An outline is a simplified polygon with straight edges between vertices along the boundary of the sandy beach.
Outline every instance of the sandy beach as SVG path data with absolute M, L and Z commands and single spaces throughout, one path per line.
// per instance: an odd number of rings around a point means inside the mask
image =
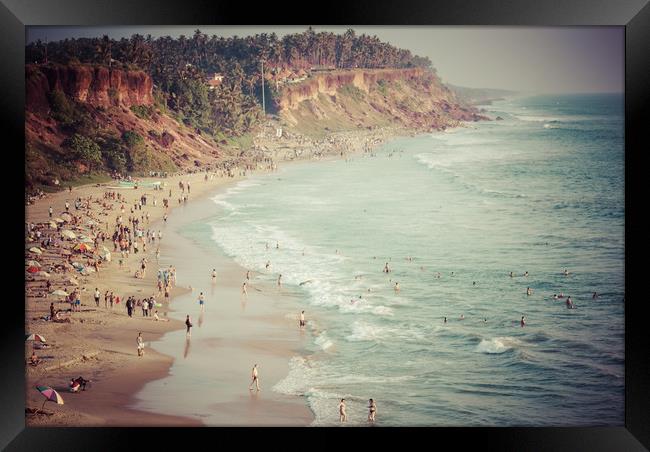
M 130 295 L 139 298 L 154 296 L 160 302 L 156 286 L 157 265 L 155 250 L 160 243 L 160 259 L 175 266 L 180 273 L 193 273 L 197 249 L 179 237 L 165 232 L 162 240 L 147 244 L 146 252 L 131 253 L 121 268 L 119 252 L 114 252 L 110 238 L 122 205 L 124 222 L 142 195 L 147 194 L 148 201 L 134 216 L 150 216 L 140 226 L 153 231 L 164 230 L 162 198 L 169 198 L 169 228 L 178 221 L 188 222 L 200 217 L 201 208 L 194 205 L 211 201 L 205 197 L 239 180 L 245 175 L 236 169 L 232 177 L 211 173 L 206 181 L 205 172 L 161 178 L 140 178 L 138 189 L 115 182 L 77 187 L 38 199 L 26 207 L 26 225 L 35 224 L 42 235 L 38 240 L 34 231 L 26 231 L 26 260 L 36 260 L 48 277 L 26 273 L 26 334 L 38 333 L 46 338 L 47 348 L 35 350 L 41 361 L 37 366 L 26 365 L 26 425 L 61 426 L 204 425 L 197 417 L 166 415 L 164 410 L 133 410 L 134 397 L 148 382 L 161 380 L 168 375 L 174 359 L 150 346 L 168 333 L 184 335 L 184 323 L 169 313 L 175 310 L 176 299 L 195 298 L 181 277 L 171 293 L 172 301 L 157 308 L 159 316 L 167 321 L 154 321 L 152 317 L 143 317 L 140 308 L 135 308 L 132 319 L 128 317 L 124 302 Z M 308 425 L 313 416 L 302 400 L 271 394 L 270 388 L 285 375 L 291 353 L 306 338 L 298 333 L 293 320 L 288 321 L 286 308 L 280 313 L 273 306 L 279 295 L 248 289 L 251 298 L 245 317 L 239 302 L 220 312 L 230 329 L 213 349 L 220 362 L 227 362 L 233 367 L 226 369 L 228 384 L 214 403 L 223 417 L 210 421 L 219 425 Z M 64 215 L 66 201 L 71 214 L 79 217 L 77 224 L 63 223 L 60 230 L 72 230 L 74 234 L 93 237 L 102 230 L 108 237 L 102 245 L 112 252 L 111 262 L 101 262 L 98 272 L 81 275 L 71 267 L 54 271 L 54 265 L 60 265 L 71 251 L 71 262 L 78 262 L 90 268 L 88 259 L 96 256 L 78 254 L 70 250 L 79 240 L 60 240 L 39 254 L 28 251 L 49 235 L 58 240 L 59 233 L 47 223 Z M 302 142 L 293 137 L 294 148 L 317 146 L 318 153 L 281 154 L 282 160 L 302 160 L 337 154 L 343 146 L 346 154 L 380 144 L 393 134 L 380 129 L 372 132 L 345 133 L 336 139 Z M 220 299 L 239 299 L 243 269 L 221 254 L 216 258 L 220 276 L 213 295 Z M 247 385 L 251 365 L 261 353 L 268 358 L 264 365 L 265 398 L 254 397 L 233 388 Z M 81 312 L 66 312 L 71 304 L 46 292 L 47 279 L 51 284 L 50 291 L 62 289 L 69 293 L 76 287 L 81 290 Z M 52 386 L 65 400 L 64 406 L 49 403 L 37 414 L 31 413 L 42 406 L 44 397 L 35 389 L 37 385 Z M 71 394 L 68 390 L 69 380 L 80 376 L 91 381 L 88 391 Z M 276 154 L 280 140 L 267 139 L 261 134 L 258 144 Z M 104 306 L 104 292 L 112 291 L 123 300 L 112 308 Z M 43 320 L 50 312 L 50 302 L 61 312 L 62 323 Z M 135 273 L 143 256 L 149 261 L 146 278 L 136 278 Z M 191 190 L 187 203 L 177 201 L 182 196 L 179 181 L 190 182 Z M 145 355 L 138 358 L 136 344 L 137 332 L 142 332 L 145 343 Z M 120 193 L 120 201 L 103 199 L 106 191 Z M 102 295 L 99 308 L 92 299 L 96 287 Z M 32 352 L 32 342 L 25 342 L 26 364 Z M 151 182 L 163 182 L 163 190 L 154 190 Z M 74 203 L 80 197 L 86 206 L 77 210 Z M 97 226 L 91 232 L 88 220 L 94 221 Z M 203 257 L 216 260 L 214 254 Z
M 42 333 L 50 347 L 36 352 L 43 360 L 37 367 L 27 366 L 27 407 L 39 408 L 43 399 L 33 386 L 46 385 L 55 388 L 64 396 L 65 404 L 54 407 L 46 405 L 45 410 L 55 414 L 27 417 L 27 425 L 201 425 L 197 421 L 170 416 L 138 413 L 127 408 L 131 397 L 148 381 L 166 376 L 172 360 L 147 346 L 144 358 L 137 357 L 136 336 L 141 331 L 147 344 L 167 332 L 184 328 L 183 322 L 173 320 L 156 322 L 152 317 L 142 317 L 140 309 L 136 309 L 133 318 L 129 318 L 123 302 L 110 309 L 104 308 L 103 294 L 110 289 L 124 300 L 130 295 L 141 297 L 156 295 L 156 280 L 155 249 L 152 244 L 145 253 L 132 254 L 125 260 L 123 269 L 118 267 L 119 253 L 113 253 L 112 262 L 101 265 L 99 273 L 75 277 L 81 291 L 81 311 L 62 315 L 70 318 L 70 323 L 55 323 L 39 319 L 49 313 L 49 304 L 53 301 L 56 309 L 67 309 L 69 303 L 61 303 L 61 297 L 43 297 L 33 296 L 44 292 L 46 279 L 38 276 L 26 279 L 26 333 Z M 27 207 L 27 219 L 31 224 L 48 222 L 48 208 L 52 206 L 55 218 L 65 210 L 65 202 L 69 201 L 71 213 L 78 216 L 82 211 L 74 211 L 74 199 L 92 197 L 89 210 L 83 210 L 84 225 L 89 216 L 103 222 L 108 221 L 111 229 L 122 203 L 114 202 L 112 210 L 106 210 L 102 205 L 104 192 L 119 184 L 110 183 L 102 186 L 85 186 L 51 195 Z M 149 182 L 161 179 L 144 179 L 140 188 L 118 188 L 114 190 L 122 195 L 126 211 L 124 217 L 128 216 L 130 207 L 145 193 L 149 196 L 149 202 L 142 212 L 149 212 L 149 222 L 152 227 L 163 215 L 162 198 L 169 195 L 170 186 L 174 195 L 180 195 L 178 181 L 191 181 L 191 201 L 219 186 L 238 179 L 216 177 L 205 182 L 203 174 L 191 174 L 162 179 L 167 185 L 165 192 L 143 187 Z M 61 261 L 60 248 L 68 247 L 75 241 L 69 241 L 36 255 L 27 251 L 27 258 L 37 260 L 43 268 Z M 67 388 L 69 380 L 80 376 L 92 381 L 92 389 L 84 393 L 69 394 Z M 49 273 L 53 289 L 70 289 L 74 285 L 66 281 L 72 275 L 71 271 L 64 273 Z M 147 257 L 151 269 L 143 279 L 133 277 L 142 256 Z M 96 287 L 102 295 L 99 309 L 94 305 L 93 294 Z M 166 318 L 169 306 L 164 306 L 158 311 L 161 318 Z M 26 342 L 26 359 L 31 355 L 31 342 Z M 182 289 L 174 288 L 171 295 L 182 293 Z M 113 249 L 109 238 L 103 246 Z M 156 207 L 151 204 L 154 195 L 158 198 Z M 170 214 L 179 205 L 172 202 Z M 38 244 L 26 242 L 27 249 Z M 81 262 L 86 259 L 72 258 Z

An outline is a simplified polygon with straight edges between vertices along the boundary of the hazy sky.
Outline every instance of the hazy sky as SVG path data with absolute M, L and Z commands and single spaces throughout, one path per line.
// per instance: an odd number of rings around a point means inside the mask
M 359 34 L 376 35 L 382 40 L 422 56 L 428 56 L 444 82 L 470 87 L 510 89 L 520 91 L 553 92 L 624 92 L 624 27 L 474 27 L 442 26 L 432 27 L 412 26 L 408 27 L 378 26 L 313 26 L 314 30 L 341 33 L 351 27 Z M 94 37 L 106 34 L 117 39 L 137 33 L 144 35 L 177 37 L 182 34 L 190 37 L 197 28 L 208 35 L 229 36 L 243 36 L 265 32 L 276 32 L 279 36 L 305 30 L 307 26 L 292 27 L 250 26 L 184 26 L 180 27 L 131 26 L 127 27 L 27 27 L 27 42 L 39 39 L 53 41 L 71 37 Z

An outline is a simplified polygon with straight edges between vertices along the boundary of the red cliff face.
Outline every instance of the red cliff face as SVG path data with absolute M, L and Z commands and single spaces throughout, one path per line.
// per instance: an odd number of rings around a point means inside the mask
M 153 85 L 151 77 L 142 71 L 126 71 L 119 69 L 111 69 L 86 65 L 50 65 L 46 66 L 26 65 L 26 105 L 28 110 L 39 111 L 48 110 L 47 94 L 54 90 L 60 90 L 73 99 L 96 106 L 117 106 L 148 105 L 153 103 L 152 91 Z
M 375 69 L 334 71 L 329 73 L 316 74 L 303 82 L 286 86 L 279 97 L 278 104 L 280 110 L 293 110 L 302 102 L 309 99 L 317 99 L 319 94 L 335 95 L 337 90 L 346 85 L 352 85 L 367 93 L 374 89 L 379 81 L 412 80 L 427 77 L 427 72 L 420 68 L 412 68 L 408 69 Z M 434 94 L 445 100 L 454 101 L 453 96 L 448 90 L 444 89 L 437 79 L 430 80 L 429 85 L 434 88 L 438 88 Z

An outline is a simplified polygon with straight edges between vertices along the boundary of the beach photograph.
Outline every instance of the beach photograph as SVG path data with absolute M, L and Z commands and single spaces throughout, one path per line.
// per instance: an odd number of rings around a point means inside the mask
M 625 427 L 625 27 L 364 26 L 129 26 L 26 26 L 25 54 L 25 425 L 33 427 Z

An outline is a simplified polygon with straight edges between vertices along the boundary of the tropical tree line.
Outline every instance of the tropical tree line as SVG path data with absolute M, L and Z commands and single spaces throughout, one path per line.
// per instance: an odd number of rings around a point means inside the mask
M 397 68 L 420 67 L 431 68 L 431 61 L 381 41 L 376 36 L 358 35 L 351 28 L 341 35 L 328 32 L 316 32 L 310 28 L 304 32 L 286 35 L 280 38 L 274 33 L 263 33 L 252 36 L 227 38 L 207 35 L 198 30 L 191 36 L 153 38 L 137 34 L 117 40 L 108 37 L 68 39 L 56 42 L 45 43 L 38 41 L 28 44 L 26 50 L 26 62 L 31 63 L 90 63 L 130 69 L 141 69 L 149 73 L 154 81 L 156 98 L 188 125 L 216 136 L 240 135 L 250 129 L 261 117 L 262 89 L 261 62 L 264 61 L 265 71 L 310 69 L 316 66 L 332 68 Z M 273 111 L 273 98 L 277 95 L 274 84 L 265 84 L 266 111 Z M 224 75 L 223 83 L 210 90 L 205 78 L 214 72 Z

